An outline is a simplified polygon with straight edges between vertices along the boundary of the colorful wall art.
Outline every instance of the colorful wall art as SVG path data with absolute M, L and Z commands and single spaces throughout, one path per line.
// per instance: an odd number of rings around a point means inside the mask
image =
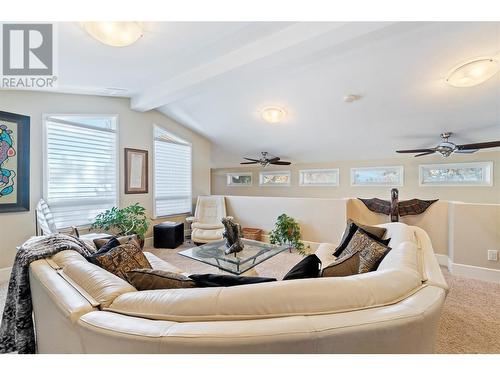
M 4 212 L 29 211 L 29 140 L 30 135 L 29 128 L 31 119 L 27 116 L 0 111 L 0 213 Z

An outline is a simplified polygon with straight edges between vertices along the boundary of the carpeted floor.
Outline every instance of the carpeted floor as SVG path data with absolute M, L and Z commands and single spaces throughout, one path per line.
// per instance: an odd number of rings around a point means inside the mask
M 436 352 L 449 354 L 462 353 L 493 353 L 500 354 L 500 284 L 486 282 L 450 275 L 446 269 L 442 270 L 450 287 L 450 291 L 447 297 L 441 319 L 437 339 Z M 182 269 L 194 273 L 211 273 L 218 272 L 217 268 L 177 255 L 178 252 L 191 246 L 186 245 L 176 249 L 146 249 L 156 255 Z M 280 278 L 295 264 L 303 257 L 295 253 L 284 252 L 258 265 L 255 269 L 259 275 Z M 3 311 L 3 307 L 8 284 L 2 284 L 0 288 L 0 311 Z

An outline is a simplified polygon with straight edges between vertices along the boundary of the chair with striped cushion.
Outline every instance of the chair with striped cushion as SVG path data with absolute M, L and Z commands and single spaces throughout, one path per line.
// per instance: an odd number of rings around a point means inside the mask
M 49 206 L 45 200 L 40 199 L 36 207 L 36 235 L 44 235 L 55 234 L 60 233 L 56 226 L 54 218 Z M 78 230 L 76 227 L 72 227 L 72 234 L 79 238 L 88 240 L 92 240 L 100 238 L 107 238 L 112 236 L 105 233 L 89 233 L 84 235 L 80 235 Z

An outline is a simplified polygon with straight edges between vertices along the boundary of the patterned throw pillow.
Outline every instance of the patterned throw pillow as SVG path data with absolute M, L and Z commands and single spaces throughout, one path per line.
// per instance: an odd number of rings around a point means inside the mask
M 378 241 L 386 245 L 390 242 L 390 238 L 388 239 L 382 239 L 386 232 L 386 228 L 383 228 L 368 226 L 355 222 L 348 218 L 347 222 L 347 226 L 345 230 L 339 246 L 334 251 L 333 255 L 338 258 L 340 257 L 352 238 L 358 228 L 361 228 L 367 235 L 373 239 Z
M 191 288 L 196 287 L 196 283 L 188 277 L 177 273 L 160 270 L 146 269 L 135 269 L 126 273 L 127 281 L 138 290 L 174 289 L 181 288 Z
M 141 250 L 137 246 L 132 243 L 121 245 L 116 247 L 104 254 L 95 258 L 95 260 L 99 266 L 125 280 L 126 280 L 126 273 L 135 269 L 150 269 L 152 268 L 149 262 Z
M 373 239 L 362 229 L 358 228 L 346 248 L 342 253 L 342 258 L 349 256 L 355 253 L 359 253 L 360 262 L 358 273 L 363 273 L 373 271 L 377 268 L 383 258 L 391 249 L 391 248 Z
M 360 262 L 360 256 L 359 251 L 350 255 L 341 258 L 330 264 L 321 271 L 321 277 L 341 277 L 353 275 L 358 274 L 359 270 Z
M 131 235 L 116 237 L 117 236 L 111 238 L 116 239 L 119 243 L 121 245 L 132 242 L 138 246 L 140 249 L 140 243 L 138 237 L 134 234 L 135 235 Z M 110 238 L 100 238 L 94 240 L 94 243 L 98 250 L 99 250 L 111 240 Z

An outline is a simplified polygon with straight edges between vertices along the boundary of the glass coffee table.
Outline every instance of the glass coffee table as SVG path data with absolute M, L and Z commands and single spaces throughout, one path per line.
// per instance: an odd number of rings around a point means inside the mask
M 242 240 L 245 246 L 243 250 L 237 253 L 226 255 L 224 251 L 226 250 L 225 240 L 210 243 L 179 252 L 178 254 L 219 268 L 219 269 L 236 275 L 240 275 L 266 260 L 290 248 L 286 246 L 275 245 L 243 238 Z

